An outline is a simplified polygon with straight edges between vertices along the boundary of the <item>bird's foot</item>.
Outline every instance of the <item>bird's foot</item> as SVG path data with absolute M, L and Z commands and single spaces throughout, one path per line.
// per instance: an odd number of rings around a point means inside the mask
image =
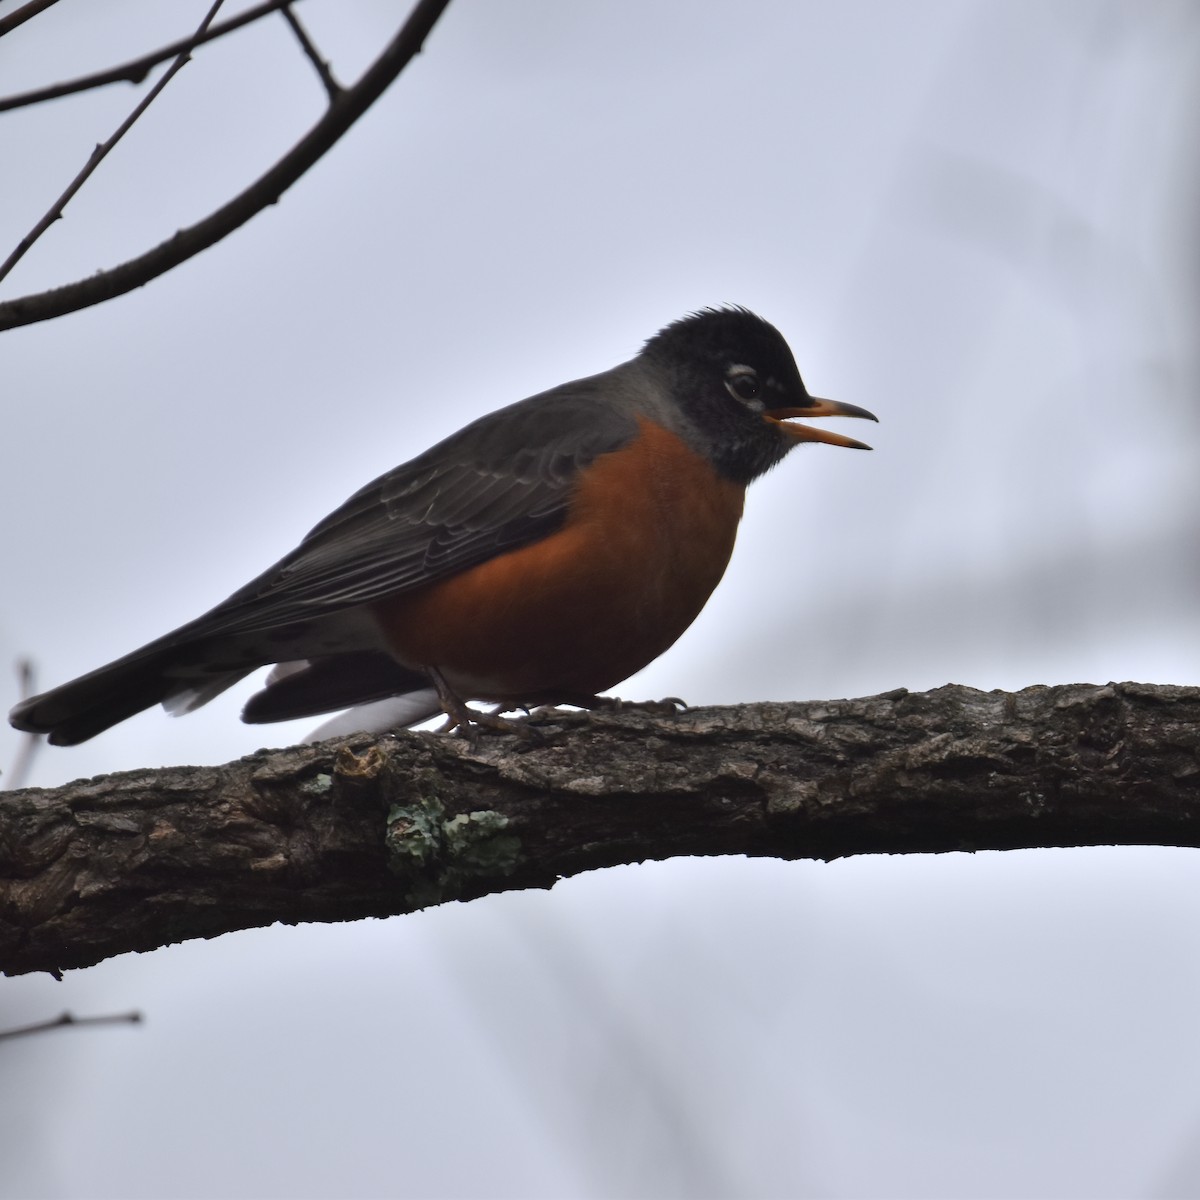
M 471 708 L 464 704 L 460 711 L 446 714 L 446 721 L 436 732 L 443 734 L 457 731 L 459 735 L 474 740 L 481 731 L 528 736 L 530 732 L 523 722 L 506 719 L 491 711 L 484 712 Z
M 614 712 L 631 711 L 643 711 L 652 715 L 665 716 L 675 716 L 687 711 L 689 706 L 679 697 L 666 697 L 659 700 L 628 701 L 615 697 L 613 698 L 598 698 L 609 702 L 600 706 Z
M 512 709 L 511 705 L 499 705 L 487 711 L 472 709 L 452 690 L 440 672 L 434 668 L 426 668 L 437 690 L 440 702 L 447 718 L 446 723 L 436 732 L 449 733 L 457 730 L 460 736 L 467 738 L 474 745 L 483 731 L 511 734 L 528 739 L 536 737 L 536 732 L 523 722 L 505 719 L 501 714 Z

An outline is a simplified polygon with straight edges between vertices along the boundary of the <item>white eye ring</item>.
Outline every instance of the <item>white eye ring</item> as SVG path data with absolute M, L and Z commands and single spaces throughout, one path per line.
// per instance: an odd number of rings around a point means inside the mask
M 762 389 L 757 373 L 754 369 L 743 365 L 733 365 L 726 374 L 725 385 L 730 394 L 739 402 L 761 408 L 760 394 Z

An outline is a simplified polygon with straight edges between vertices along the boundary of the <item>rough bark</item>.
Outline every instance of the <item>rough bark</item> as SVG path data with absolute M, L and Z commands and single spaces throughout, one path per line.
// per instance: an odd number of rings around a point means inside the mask
M 536 738 L 486 734 L 476 742 L 427 733 L 354 738 L 257 754 L 225 766 L 138 771 L 0 796 L 0 969 L 10 974 L 84 967 L 116 954 L 252 926 L 384 916 L 509 889 L 547 886 L 584 870 L 674 856 L 727 854 L 828 859 L 847 855 L 1107 844 L 1200 845 L 1200 688 L 1111 684 L 1033 687 L 1009 694 L 951 686 L 920 694 L 899 691 L 862 699 L 701 709 L 664 717 L 640 711 L 535 715 Z

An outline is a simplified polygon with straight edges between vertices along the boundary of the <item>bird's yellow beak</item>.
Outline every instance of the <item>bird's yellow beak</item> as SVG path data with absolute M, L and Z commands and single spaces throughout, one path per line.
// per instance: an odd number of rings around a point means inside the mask
M 875 415 L 863 408 L 826 399 L 813 397 L 807 406 L 775 409 L 763 413 L 764 419 L 778 427 L 782 432 L 796 441 L 819 442 L 837 446 L 869 450 L 870 446 L 841 434 L 800 424 L 787 423 L 789 418 L 835 416 L 860 418 L 879 421 Z

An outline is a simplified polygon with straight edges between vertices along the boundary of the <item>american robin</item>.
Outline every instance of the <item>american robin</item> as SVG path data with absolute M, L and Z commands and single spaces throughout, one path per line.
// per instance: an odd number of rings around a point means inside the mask
M 784 338 L 772 326 L 743 308 L 704 309 L 663 328 L 633 359 L 608 371 L 552 389 L 485 416 L 359 491 L 307 535 L 296 550 L 206 614 L 121 659 L 14 707 L 10 723 L 61 745 L 77 744 L 160 701 L 173 714 L 196 709 L 263 664 L 279 663 L 244 708 L 243 720 L 258 724 L 360 706 L 326 733 L 413 723 L 444 709 L 455 723 L 468 723 L 466 699 L 514 707 L 563 703 L 585 706 L 664 652 L 695 619 L 722 576 L 731 554 L 748 484 L 804 441 L 868 449 L 851 438 L 787 421 L 800 416 L 876 417 L 863 409 L 809 396 Z

